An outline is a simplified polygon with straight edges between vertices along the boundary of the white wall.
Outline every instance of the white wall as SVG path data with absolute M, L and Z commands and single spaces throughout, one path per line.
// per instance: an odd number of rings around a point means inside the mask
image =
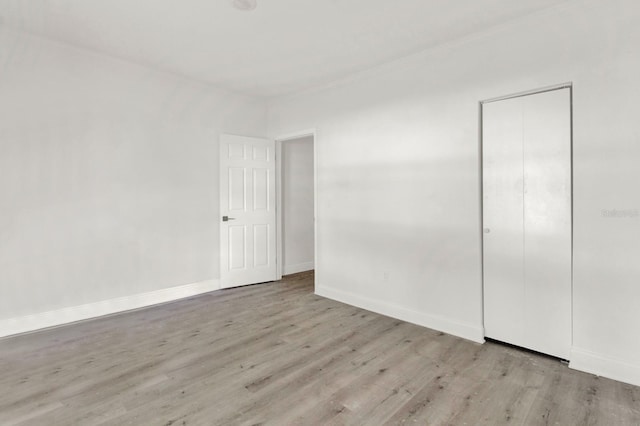
M 314 269 L 314 175 L 313 136 L 283 141 L 281 146 L 282 182 L 282 197 L 283 207 L 282 211 L 283 229 L 283 271 L 285 275 Z
M 482 340 L 478 124 L 478 100 L 569 81 L 574 82 L 574 265 L 572 367 L 640 385 L 640 308 L 640 221 L 639 217 L 604 218 L 602 209 L 640 209 L 640 169 L 638 161 L 640 157 L 640 54 L 640 8 L 634 0 L 606 1 L 572 1 L 559 8 L 361 74 L 332 87 L 278 100 L 270 105 L 269 133 L 277 135 L 316 127 L 318 182 L 316 289 L 317 293 L 478 341 Z
M 53 311 L 48 320 L 54 324 L 64 312 L 71 320 L 79 317 L 61 309 L 82 305 L 89 312 L 109 307 L 91 303 L 153 292 L 194 283 L 208 283 L 203 288 L 215 288 L 219 273 L 218 198 L 218 136 L 222 132 L 261 136 L 266 133 L 266 105 L 261 101 L 224 92 L 179 77 L 27 35 L 0 30 L 0 319 L 17 319 L 25 323 L 24 316 Z M 0 321 L 0 335 L 25 329 L 20 324 Z M 49 324 L 36 321 L 34 326 Z

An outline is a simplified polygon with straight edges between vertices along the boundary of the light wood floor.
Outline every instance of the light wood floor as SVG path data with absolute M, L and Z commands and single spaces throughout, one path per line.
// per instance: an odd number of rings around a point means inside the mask
M 480 345 L 313 295 L 313 274 L 302 273 L 279 282 L 216 292 L 169 304 L 21 336 L 0 340 L 0 425 L 26 424 L 43 425 L 245 425 L 406 424 L 435 425 L 640 425 L 640 388 L 574 371 L 552 359 L 491 343 Z

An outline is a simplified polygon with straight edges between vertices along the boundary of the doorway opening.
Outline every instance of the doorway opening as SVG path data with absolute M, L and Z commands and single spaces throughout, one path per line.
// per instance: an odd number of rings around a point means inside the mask
M 316 144 L 315 131 L 311 130 L 276 138 L 277 174 L 277 245 L 278 249 L 277 260 L 278 280 L 285 276 L 314 270 L 316 265 L 316 212 L 317 208 L 316 199 Z

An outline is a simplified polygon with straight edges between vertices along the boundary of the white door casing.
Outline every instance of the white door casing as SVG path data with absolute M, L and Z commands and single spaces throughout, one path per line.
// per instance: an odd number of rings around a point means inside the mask
M 486 336 L 565 359 L 569 359 L 571 344 L 571 153 L 571 102 L 569 87 L 483 104 L 483 219 L 484 319 Z
M 276 280 L 276 197 L 275 174 L 275 141 L 266 139 L 231 135 L 221 135 L 220 142 L 220 218 L 221 262 L 221 287 L 225 288 Z

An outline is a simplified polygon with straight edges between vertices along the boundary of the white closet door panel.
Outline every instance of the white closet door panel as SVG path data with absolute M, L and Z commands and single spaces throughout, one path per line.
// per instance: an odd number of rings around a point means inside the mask
M 483 104 L 483 225 L 489 232 L 484 234 L 483 242 L 484 268 L 484 312 L 485 336 L 567 359 L 570 355 L 571 335 L 571 122 L 570 89 L 562 89 Z
M 571 142 L 570 94 L 568 88 L 534 95 L 523 97 L 525 118 L 523 127 L 524 139 L 524 226 L 525 324 L 528 346 L 545 353 L 568 359 L 570 354 L 571 334 Z
M 522 158 L 523 154 L 522 111 L 522 101 L 519 97 L 509 100 L 486 104 L 483 108 L 483 184 L 484 252 L 484 292 L 485 332 L 488 337 L 523 345 L 524 313 L 522 309 L 524 302 L 523 279 L 523 179 Z

